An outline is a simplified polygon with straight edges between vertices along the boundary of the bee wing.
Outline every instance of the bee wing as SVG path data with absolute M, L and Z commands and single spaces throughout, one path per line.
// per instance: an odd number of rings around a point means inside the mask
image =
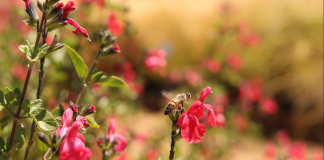
M 162 90 L 161 92 L 163 96 L 169 99 L 172 99 L 176 97 L 176 94 L 173 94 L 173 93 Z
M 185 103 L 190 105 L 192 103 L 189 101 L 185 101 Z

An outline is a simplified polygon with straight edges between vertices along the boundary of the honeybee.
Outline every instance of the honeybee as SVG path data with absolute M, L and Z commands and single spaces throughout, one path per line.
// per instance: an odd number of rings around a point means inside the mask
M 172 93 L 164 91 L 162 91 L 162 95 L 172 100 L 166 105 L 164 112 L 165 115 L 168 115 L 174 111 L 175 111 L 182 114 L 185 110 L 184 105 L 183 107 L 183 102 L 190 104 L 190 102 L 191 94 L 188 92 L 181 93 L 176 95 Z

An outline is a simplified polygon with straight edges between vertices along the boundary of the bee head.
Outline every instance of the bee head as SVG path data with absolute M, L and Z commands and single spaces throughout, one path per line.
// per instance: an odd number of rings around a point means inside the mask
M 189 92 L 185 92 L 185 94 L 189 100 L 191 98 L 191 94 Z

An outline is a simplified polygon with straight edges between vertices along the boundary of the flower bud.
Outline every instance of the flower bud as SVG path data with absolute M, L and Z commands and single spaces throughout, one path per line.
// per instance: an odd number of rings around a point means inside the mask
M 67 18 L 67 17 L 70 13 L 71 12 L 75 10 L 76 8 L 76 7 L 73 1 L 69 1 L 64 7 L 63 9 L 63 13 L 62 17 Z
M 71 108 L 73 112 L 77 112 L 78 111 L 78 107 L 74 105 L 71 107 Z
M 46 6 L 49 7 L 50 7 L 56 3 L 60 1 L 58 0 L 49 0 L 48 2 L 47 0 Z
M 83 110 L 81 114 L 82 116 L 86 116 L 94 113 L 96 109 L 94 105 L 91 105 L 89 106 Z
M 51 27 L 61 24 L 65 24 L 64 23 L 67 19 L 68 18 L 64 18 L 62 17 L 63 11 L 61 8 L 53 17 L 47 24 L 46 22 L 46 27 L 50 28 Z
M 37 1 L 37 5 L 39 9 L 43 12 L 43 3 L 42 3 L 38 0 Z
M 174 110 L 169 114 L 169 118 L 174 122 L 178 122 L 177 121 L 179 117 L 179 113 L 175 110 Z
M 97 142 L 98 146 L 101 147 L 103 146 L 103 141 L 100 139 L 98 139 Z
M 101 55 L 99 56 L 103 57 L 104 56 L 113 54 L 121 52 L 120 51 L 119 46 L 117 45 L 110 45 L 109 47 L 102 49 Z
M 81 122 L 84 128 L 86 128 L 90 127 L 90 125 L 85 117 L 79 115 L 76 117 L 76 121 L 77 121 Z
M 41 132 L 38 132 L 38 136 L 39 140 L 40 140 L 46 145 L 49 147 L 51 147 L 50 143 L 49 143 L 48 139 L 47 139 L 45 134 Z
M 55 133 L 51 136 L 52 144 L 55 145 L 56 144 L 59 138 L 59 134 L 58 136 L 57 132 L 53 132 Z
M 28 6 L 28 9 L 25 10 L 30 17 L 31 22 L 32 21 L 37 22 L 39 21 L 39 18 L 35 7 L 32 1 L 31 0 Z
M 51 8 L 48 12 L 47 16 L 46 14 L 46 19 L 50 19 L 54 16 L 61 10 L 62 10 L 62 12 L 60 16 L 58 17 L 61 17 L 63 13 L 63 9 L 64 5 L 63 3 L 60 3 L 56 4 L 53 6 Z

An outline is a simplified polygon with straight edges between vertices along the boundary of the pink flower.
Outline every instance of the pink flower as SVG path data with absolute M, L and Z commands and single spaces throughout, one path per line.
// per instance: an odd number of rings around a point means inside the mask
M 26 6 L 26 10 L 28 10 L 29 6 L 31 0 L 22 0 L 24 1 Z
M 225 127 L 226 119 L 223 113 L 220 113 L 216 114 L 216 122 L 217 126 L 221 127 Z
M 254 46 L 258 46 L 260 43 L 260 39 L 258 35 L 252 32 L 248 23 L 242 22 L 238 25 L 239 42 L 240 41 L 243 45 Z
M 181 80 L 181 74 L 178 70 L 174 69 L 170 71 L 169 74 L 169 80 L 172 82 L 170 83 L 176 84 L 180 82 Z
M 118 36 L 119 35 L 121 34 L 122 30 L 122 26 L 118 20 L 117 21 L 117 17 L 115 13 L 111 13 L 108 20 L 107 25 L 108 29 L 110 29 L 113 34 Z
M 205 59 L 203 62 L 203 66 L 209 70 L 210 72 L 214 73 L 218 73 L 221 69 L 221 64 L 217 61 L 213 59 L 209 58 Z
M 98 139 L 97 142 L 98 145 L 101 146 L 103 145 L 103 141 L 100 139 Z
M 286 145 L 290 143 L 290 139 L 289 135 L 286 130 L 281 130 L 277 132 L 276 135 L 276 139 L 280 146 L 281 145 Z
M 300 142 L 294 142 L 290 145 L 290 149 L 289 156 L 290 157 L 295 160 L 304 160 L 305 158 L 305 153 L 306 149 L 304 143 Z
M 62 126 L 58 128 L 55 132 L 60 135 L 61 138 L 63 138 L 65 134 L 66 134 L 70 127 L 70 124 L 72 120 L 73 114 L 73 112 L 71 108 L 67 108 L 64 112 L 62 118 Z
M 78 108 L 74 105 L 71 107 L 73 112 L 78 112 Z
M 242 61 L 240 57 L 238 55 L 234 54 L 231 54 L 227 56 L 227 62 L 230 67 L 235 70 L 237 70 L 241 68 L 242 66 Z
M 82 128 L 87 128 L 91 125 L 86 121 L 88 120 L 84 117 L 79 115 L 76 117 L 76 121 L 80 122 L 83 126 Z
M 243 101 L 245 99 L 255 102 L 260 101 L 258 100 L 262 97 L 261 88 L 262 81 L 258 78 L 256 78 L 249 81 L 248 81 L 240 83 L 239 87 L 240 97 Z
M 276 156 L 276 151 L 275 144 L 273 142 L 269 141 L 267 142 L 266 143 L 266 147 L 265 156 L 270 159 L 274 159 Z
M 121 155 L 112 159 L 113 160 L 126 160 L 126 155 L 125 154 L 121 154 Z
M 216 117 L 213 110 L 212 106 L 208 104 L 203 103 L 204 99 L 208 96 L 211 91 L 211 87 L 207 87 L 202 90 L 199 100 L 193 103 L 187 111 L 181 115 L 177 122 L 177 125 L 181 127 L 181 134 L 185 141 L 189 143 L 193 143 L 191 142 L 197 143 L 200 141 L 203 136 L 205 132 L 205 125 L 199 123 L 198 119 L 202 118 L 204 113 L 204 109 L 207 108 L 207 115 L 209 123 L 214 127 L 216 127 Z
M 91 41 L 87 32 L 86 29 L 85 29 L 72 19 L 70 17 L 69 19 L 64 22 L 64 23 L 69 24 L 75 27 L 77 29 L 73 31 L 72 32 L 76 35 L 80 32 L 82 33 L 84 37 L 85 37 L 90 41 Z
M 17 63 L 13 65 L 11 69 L 11 72 L 13 76 L 19 80 L 23 81 L 24 80 L 25 80 L 27 73 L 27 65 L 22 65 Z
M 198 73 L 192 70 L 188 70 L 187 72 L 186 70 L 185 76 L 185 80 L 190 84 L 194 86 L 198 86 L 202 84 L 203 83 L 203 79 L 201 75 Z
M 311 160 L 323 160 L 323 148 L 319 147 L 315 148 L 313 155 L 313 159 Z
M 164 50 L 163 49 L 159 50 L 150 50 L 147 55 L 145 59 L 144 60 L 144 64 L 145 68 L 152 72 L 156 71 L 158 68 L 162 68 L 166 66 L 167 64 L 167 62 L 165 58 L 167 54 L 168 53 Z
M 277 112 L 278 110 L 278 106 L 276 102 L 276 101 L 271 98 L 268 97 L 261 100 L 261 109 L 264 113 L 269 114 L 273 114 Z
M 115 141 L 117 142 L 116 149 L 119 152 L 123 152 L 127 146 L 127 142 L 125 138 L 121 135 L 115 133 L 116 127 L 116 120 L 114 119 L 112 119 L 110 123 L 110 125 L 108 131 L 108 135 L 106 135 L 106 138 L 109 139 L 109 140 L 111 144 L 114 140 Z
M 64 4 L 63 3 L 59 3 L 56 5 L 56 9 L 59 10 L 63 9 L 64 8 Z
M 71 12 L 75 10 L 76 8 L 76 6 L 73 1 L 68 1 L 70 2 L 66 2 L 68 3 L 64 6 L 63 11 L 62 17 L 67 18 L 70 13 Z
M 72 125 L 72 126 L 68 133 L 67 137 L 63 140 L 59 150 L 60 156 L 59 154 L 59 159 L 62 160 L 89 160 L 92 154 L 90 149 L 85 147 L 85 140 L 83 136 L 77 132 L 80 130 L 81 126 L 82 125 L 78 122 L 74 122 Z

